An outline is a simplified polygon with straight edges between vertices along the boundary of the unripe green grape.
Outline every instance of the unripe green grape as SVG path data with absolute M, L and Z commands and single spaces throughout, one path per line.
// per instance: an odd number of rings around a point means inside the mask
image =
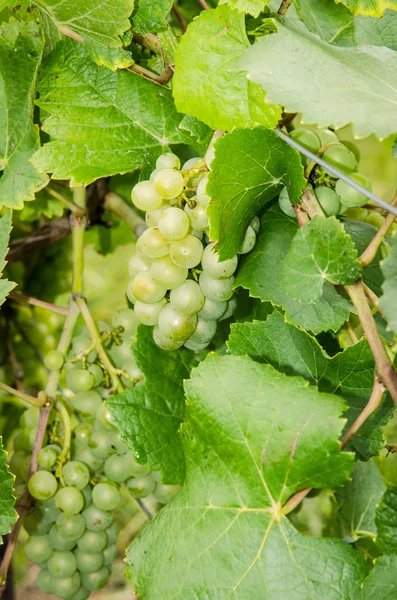
M 64 552 L 60 551 L 55 551 L 52 555 L 48 562 L 48 570 L 50 574 L 54 577 L 59 578 L 71 577 L 76 571 L 77 567 L 76 559 L 73 553 L 69 551 Z
M 96 456 L 101 459 L 106 459 L 111 452 L 110 442 L 108 434 L 106 431 L 94 431 L 91 438 L 89 443 L 89 447 L 92 453 Z
M 56 590 L 55 584 L 53 578 L 49 573 L 47 569 L 41 569 L 38 573 L 36 577 L 36 584 L 39 589 L 45 593 L 49 594 Z
M 116 429 L 111 420 L 112 419 L 111 414 L 109 410 L 106 405 L 107 404 L 102 404 L 97 414 L 96 418 L 96 422 L 95 424 L 97 428 L 104 429 L 108 432 Z M 134 359 L 132 356 L 130 358 Z M 96 455 L 98 456 L 98 452 Z M 106 434 L 109 435 L 109 433 Z
M 196 329 L 192 336 L 189 339 L 190 341 L 199 343 L 200 344 L 206 343 L 208 344 L 212 339 L 216 333 L 217 325 L 216 321 L 209 321 L 199 318 L 198 320 Z
M 120 440 L 119 433 L 116 431 L 109 433 L 109 443 L 112 450 L 118 454 L 125 454 L 128 450 L 128 448 L 126 444 Z
M 74 600 L 87 600 L 89 597 L 90 596 L 90 592 L 83 587 L 81 586 L 77 593 L 75 595 L 73 599 Z
M 200 240 L 196 237 L 192 235 L 188 235 L 183 240 L 171 242 L 170 247 L 170 255 L 171 259 L 177 266 L 188 269 L 193 268 L 199 264 L 201 260 L 203 252 L 203 246 Z
M 202 259 L 202 266 L 209 276 L 218 279 L 223 278 L 227 278 L 233 275 L 238 265 L 238 257 L 234 256 L 233 258 L 222 261 L 220 260 L 218 252 L 216 250 L 216 244 L 214 241 L 205 248 Z
M 320 205 L 324 212 L 326 216 L 330 216 L 339 214 L 341 208 L 339 199 L 335 191 L 330 188 L 326 186 L 320 186 L 315 189 L 315 194 Z
M 93 503 L 99 508 L 106 511 L 110 511 L 115 509 L 119 505 L 121 498 L 120 491 L 116 486 L 109 483 L 99 483 L 93 487 L 92 497 Z
M 347 183 L 340 179 L 339 179 L 336 184 L 335 190 L 343 206 L 350 208 L 354 208 L 361 207 L 367 203 L 367 199 L 365 195 L 358 191 Z M 372 187 L 371 183 L 367 177 L 358 173 L 352 173 L 351 178 L 365 188 L 371 191 Z
M 117 541 L 120 531 L 120 527 L 117 521 L 113 521 L 113 522 L 106 530 L 107 545 L 111 545 L 115 543 Z
M 156 282 L 167 289 L 173 289 L 183 283 L 186 279 L 188 275 L 188 270 L 175 265 L 168 256 L 152 262 L 150 273 Z
M 203 350 L 208 347 L 209 343 L 209 342 L 200 343 L 193 340 L 193 342 L 190 337 L 184 344 L 184 347 L 190 350 L 195 351 L 199 351 Z
M 159 301 L 163 299 L 167 290 L 165 286 L 160 285 L 153 277 L 150 273 L 145 272 L 137 275 L 131 284 L 131 291 L 138 301 L 151 304 Z
M 28 559 L 33 562 L 37 564 L 44 563 L 50 558 L 53 553 L 53 549 L 50 543 L 48 535 L 35 535 L 30 538 L 26 543 L 24 547 L 25 554 Z
M 111 513 L 102 510 L 97 507 L 92 503 L 88 508 L 84 510 L 83 515 L 86 525 L 87 529 L 94 532 L 103 531 L 109 527 L 113 521 L 113 517 Z
M 132 452 L 133 451 L 128 451 L 125 455 L 124 460 L 130 476 L 143 476 L 148 474 L 149 470 L 147 466 L 143 464 L 139 464 L 136 460 Z
M 168 305 L 163 308 L 159 316 L 158 326 L 162 335 L 170 337 L 176 341 L 185 340 L 192 335 L 197 325 L 197 315 L 187 315 L 175 310 L 171 305 Z
M 245 254 L 251 251 L 254 247 L 256 243 L 256 234 L 254 230 L 251 226 L 249 226 L 246 231 L 246 233 L 239 253 L 241 254 Z
M 188 233 L 190 226 L 189 218 L 185 212 L 179 208 L 175 207 L 169 207 L 164 210 L 161 215 L 159 220 L 158 227 L 162 235 L 169 241 L 179 240 L 184 238 Z
M 297 128 L 290 133 L 290 137 L 297 142 L 302 146 L 313 153 L 316 154 L 320 148 L 320 140 L 315 133 L 309 130 L 302 128 Z
M 173 199 L 179 196 L 183 190 L 184 184 L 184 179 L 180 172 L 172 169 L 163 169 L 157 173 L 153 181 L 155 187 L 157 191 L 163 198 L 168 199 Z
M 169 250 L 169 241 L 163 236 L 158 227 L 150 227 L 144 231 L 138 240 L 136 246 L 136 250 L 143 253 L 143 255 L 153 259 L 155 258 L 159 258 L 168 254 Z
M 93 387 L 94 383 L 94 378 L 92 374 L 87 370 L 83 369 L 74 369 L 69 371 L 66 377 L 66 385 L 75 393 L 88 391 Z
M 166 504 L 172 500 L 180 489 L 180 485 L 174 485 L 159 483 L 157 483 L 154 495 L 158 502 L 162 504 Z
M 134 308 L 137 318 L 139 322 L 145 325 L 150 326 L 156 325 L 158 321 L 158 317 L 163 307 L 166 305 L 167 301 L 164 299 L 156 303 L 149 304 L 138 301 L 135 303 Z
M 66 538 L 58 532 L 56 525 L 53 525 L 50 529 L 48 535 L 49 541 L 51 545 L 55 550 L 62 551 L 69 551 L 73 549 L 76 545 L 76 541 Z
M 179 157 L 172 153 L 164 153 L 157 158 L 156 165 L 156 169 L 162 170 L 167 169 L 180 169 L 180 162 Z
M 58 596 L 64 600 L 75 600 L 76 595 L 79 591 L 81 584 L 81 578 L 79 573 L 75 572 L 71 577 L 59 578 L 56 579 L 56 587 L 54 592 Z
M 84 501 L 84 507 L 86 508 L 91 504 L 92 500 L 92 488 L 90 484 L 81 490 L 82 495 L 83 493 Z
M 60 370 L 64 363 L 64 355 L 58 350 L 50 350 L 44 357 L 44 363 L 46 367 L 50 370 Z
M 90 448 L 86 447 L 78 452 L 76 456 L 76 460 L 85 464 L 89 469 L 91 473 L 95 473 L 100 470 L 103 464 L 103 460 L 95 456 L 92 452 Z
M 208 177 L 204 176 L 199 183 L 197 189 L 197 202 L 204 205 L 206 207 L 211 199 L 210 196 L 206 193 L 206 189 L 208 182 Z
M 9 465 L 11 471 L 15 476 L 19 476 L 20 474 L 21 469 L 22 465 L 27 458 L 29 461 L 29 455 L 23 450 L 18 450 L 12 455 L 10 460 Z
M 23 412 L 19 420 L 20 427 L 23 428 L 28 427 L 32 427 L 37 428 L 39 420 L 39 408 L 34 407 L 30 407 Z
M 104 374 L 102 368 L 97 364 L 92 364 L 88 367 L 88 371 L 93 375 L 94 379 L 94 386 L 92 387 L 96 387 L 98 386 L 102 383 L 104 376 Z
M 164 350 L 170 351 L 175 350 L 179 348 L 183 345 L 183 340 L 176 340 L 169 336 L 163 334 L 160 330 L 158 325 L 156 325 L 153 330 L 153 338 L 155 342 L 158 347 Z
M 34 445 L 36 436 L 36 432 L 37 428 L 33 426 L 29 426 L 22 429 L 18 435 L 14 439 L 14 450 L 18 451 L 23 450 L 30 452 L 33 450 Z
M 142 272 L 149 271 L 152 260 L 148 257 L 144 256 L 140 254 L 135 254 L 130 258 L 128 269 L 130 277 L 133 278 L 139 273 Z
M 84 553 L 94 554 L 100 552 L 104 550 L 108 543 L 108 537 L 104 530 L 94 531 L 86 530 L 82 537 L 77 541 L 77 545 L 80 550 Z M 113 529 L 115 522 L 106 529 L 106 532 Z M 113 541 L 109 541 L 109 543 L 113 543 Z
M 383 224 L 385 220 L 385 218 L 381 215 L 375 212 L 370 212 L 370 215 L 366 218 L 365 222 L 372 225 L 377 228 L 379 229 Z
M 156 168 L 157 169 L 154 169 L 150 175 L 149 180 L 149 181 L 153 182 L 156 176 L 161 170 Z
M 125 308 L 118 311 L 113 315 L 112 320 L 112 324 L 113 328 L 122 327 L 124 331 L 123 333 L 130 336 L 135 334 L 138 323 L 133 309 Z
M 182 169 L 183 170 L 189 170 L 193 168 L 197 165 L 198 162 L 202 160 L 201 157 L 194 157 L 190 159 L 189 159 L 183 164 Z
M 251 221 L 250 225 L 253 229 L 255 231 L 256 235 L 258 235 L 260 230 L 261 224 L 260 225 L 260 220 L 257 216 Z
M 186 204 L 185 209 L 186 214 L 190 220 L 193 229 L 201 231 L 208 229 L 209 224 L 209 220 L 206 211 L 206 206 L 201 203 L 197 203 L 197 205 L 193 208 L 191 208 Z
M 83 534 L 85 530 L 85 523 L 83 518 L 81 514 L 70 516 L 60 513 L 56 521 L 56 525 L 58 533 L 63 537 L 69 540 L 77 541 Z
M 122 363 L 128 360 L 132 357 L 132 353 L 131 348 L 129 343 L 123 343 L 119 345 L 113 345 L 110 350 L 110 354 L 111 356 L 117 364 Z
M 77 548 L 74 552 L 77 564 L 77 568 L 80 572 L 84 573 L 88 573 L 95 572 L 102 568 L 104 564 L 104 556 L 103 552 L 88 553 L 81 550 Z
M 45 535 L 51 531 L 52 524 L 48 522 L 44 522 L 41 518 L 41 514 L 40 510 L 36 507 L 33 511 L 24 518 L 23 525 L 26 531 L 30 535 Z
M 223 302 L 231 298 L 233 292 L 234 276 L 226 279 L 217 279 L 210 277 L 204 270 L 200 276 L 199 280 L 199 284 L 205 296 L 211 300 L 218 302 L 222 301 Z
M 62 474 L 64 481 L 67 486 L 75 487 L 79 490 L 81 490 L 88 484 L 90 477 L 89 471 L 87 467 L 84 463 L 77 461 L 71 461 L 63 465 L 62 470 Z
M 365 221 L 369 215 L 370 214 L 369 210 L 362 208 L 349 208 L 346 213 L 346 217 L 352 220 Z
M 129 479 L 126 483 L 128 489 L 133 496 L 137 498 L 143 498 L 149 495 L 154 492 L 155 486 L 155 482 L 150 475 L 145 477 L 134 477 Z
M 39 500 L 45 500 L 53 497 L 56 492 L 58 484 L 56 479 L 53 474 L 47 471 L 38 471 L 30 477 L 28 484 L 29 493 L 35 498 Z
M 56 505 L 55 500 L 55 496 L 47 500 L 42 500 L 39 504 L 38 502 L 38 507 L 40 510 L 41 519 L 46 522 L 52 523 L 56 521 L 56 520 L 59 515 Z
M 72 405 L 76 412 L 77 412 L 86 418 L 94 418 L 97 412 L 102 404 L 102 399 L 98 392 L 91 390 L 92 391 L 82 392 L 78 393 L 72 400 Z
M 227 309 L 223 316 L 218 320 L 222 320 L 221 321 L 231 317 L 234 313 L 237 307 L 237 300 L 236 296 L 232 296 L 232 298 L 228 301 L 227 305 L 228 303 Z
M 128 478 L 129 474 L 128 466 L 125 461 L 124 456 L 120 456 L 115 454 L 109 457 L 105 462 L 104 468 L 104 472 L 107 478 L 111 481 L 118 483 L 122 483 Z
M 139 209 L 144 211 L 148 211 L 158 209 L 162 204 L 163 199 L 156 188 L 153 182 L 149 181 L 141 181 L 134 186 L 131 193 L 131 198 L 134 205 Z
M 168 205 L 163 205 L 162 207 L 156 210 L 147 212 L 145 216 L 145 221 L 147 226 L 150 227 L 158 227 L 160 218 L 165 209 L 168 208 Z
M 315 132 L 321 143 L 321 147 L 329 143 L 335 142 L 339 142 L 338 138 L 335 133 L 328 129 L 319 129 Z
M 60 489 L 57 493 L 55 497 L 55 501 L 58 509 L 62 512 L 69 516 L 77 514 L 83 509 L 84 503 L 84 498 L 80 491 L 77 488 L 68 486 Z
M 39 451 L 37 458 L 38 465 L 44 468 L 49 469 L 55 465 L 58 455 L 56 451 L 52 448 L 46 446 Z
M 281 191 L 279 195 L 278 203 L 281 210 L 288 216 L 294 218 L 296 218 L 295 212 L 290 201 L 288 192 L 287 187 L 284 187 Z
M 349 174 L 356 170 L 357 166 L 357 161 L 355 155 L 342 144 L 335 144 L 326 149 L 323 154 L 322 158 L 330 164 L 335 167 L 339 169 L 345 173 Z
M 117 548 L 115 544 L 111 544 L 113 545 L 110 545 L 105 549 L 103 553 L 104 561 L 104 565 L 108 567 L 111 567 L 118 555 L 118 553 Z
M 185 282 L 171 291 L 170 296 L 170 302 L 172 307 L 176 310 L 184 314 L 191 315 L 195 314 L 203 307 L 205 299 L 204 295 L 198 283 L 192 280 L 186 280 Z
M 204 304 L 198 315 L 199 318 L 209 321 L 214 320 L 219 320 L 225 313 L 227 309 L 228 305 L 227 301 L 215 301 L 205 298 Z
M 83 447 L 87 446 L 92 433 L 92 426 L 87 423 L 80 423 L 74 430 L 74 438 L 78 446 Z

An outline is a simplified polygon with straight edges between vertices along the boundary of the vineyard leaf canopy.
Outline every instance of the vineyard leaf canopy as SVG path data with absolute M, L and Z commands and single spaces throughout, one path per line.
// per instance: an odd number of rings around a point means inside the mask
M 319 392 L 299 378 L 288 377 L 268 365 L 256 363 L 248 357 L 220 356 L 210 354 L 193 373 L 192 379 L 185 384 L 187 399 L 187 420 L 182 428 L 187 464 L 186 483 L 173 501 L 163 509 L 152 525 L 144 530 L 128 551 L 130 574 L 138 595 L 148 600 L 159 598 L 193 600 L 214 590 L 217 598 L 232 597 L 241 600 L 270 597 L 288 597 L 294 600 L 359 598 L 359 583 L 365 571 L 364 560 L 342 541 L 303 537 L 282 514 L 280 508 L 291 494 L 308 486 L 322 487 L 346 481 L 351 469 L 353 456 L 341 452 L 338 439 L 343 423 L 338 417 L 344 405 L 340 398 Z
M 0 278 L 5 267 L 7 262 L 5 258 L 8 252 L 9 239 L 12 227 L 11 222 L 11 212 L 7 212 L 3 217 L 0 217 Z M 0 306 L 3 304 L 8 294 L 16 285 L 14 282 L 9 281 L 6 279 L 0 279 Z
M 336 3 L 341 3 L 345 6 L 350 10 L 356 15 L 368 15 L 378 17 L 382 17 L 386 9 L 390 9 L 397 10 L 397 0 L 335 0 Z
M 149 33 L 156 33 L 163 30 L 167 27 L 167 17 L 172 7 L 172 0 L 135 0 L 135 9 L 132 18 L 133 29 L 142 35 L 145 35 Z
M 43 130 L 52 135 L 52 140 L 41 148 L 32 159 L 34 165 L 43 172 L 52 172 L 55 179 L 71 179 L 72 185 L 87 184 L 98 178 L 134 170 L 154 163 L 158 155 L 171 144 L 192 143 L 190 133 L 177 129 L 183 117 L 176 112 L 169 90 L 130 71 L 112 72 L 96 65 L 90 60 L 85 47 L 69 39 L 58 44 L 43 68 L 39 89 L 41 96 L 37 103 L 51 115 L 43 124 Z
M 248 13 L 257 18 L 261 12 L 268 6 L 268 0 L 220 0 L 219 4 L 228 4 L 231 8 L 236 9 L 243 13 Z
M 239 67 L 246 70 L 249 79 L 260 84 L 266 92 L 268 101 L 283 105 L 288 112 L 301 112 L 304 123 L 315 123 L 321 126 L 332 126 L 339 128 L 352 122 L 357 137 L 364 137 L 373 133 L 382 139 L 397 131 L 397 114 L 395 107 L 397 100 L 397 91 L 395 87 L 395 73 L 397 69 L 397 54 L 388 48 L 371 46 L 365 47 L 341 48 L 327 44 L 301 26 L 297 26 L 288 20 L 283 23 L 278 23 L 278 33 L 262 37 L 248 49 L 238 63 Z M 317 77 L 313 78 L 313 73 L 318 73 Z
M 195 116 L 214 129 L 228 130 L 234 127 L 247 126 L 259 123 L 274 128 L 281 117 L 281 108 L 265 102 L 265 94 L 259 85 L 248 80 L 243 72 L 237 72 L 237 63 L 249 46 L 245 28 L 244 15 L 224 5 L 214 10 L 203 11 L 198 18 L 191 23 L 180 41 L 175 56 L 175 73 L 173 79 L 173 93 L 177 110 Z
M 2 537 L 10 532 L 12 527 L 16 521 L 18 516 L 13 507 L 15 502 L 15 499 L 13 495 L 13 489 L 14 477 L 8 470 L 6 459 L 6 453 L 3 448 L 2 439 L 0 436 L 0 544 L 2 541 Z
M 382 262 L 382 269 L 385 279 L 383 286 L 383 294 L 380 299 L 380 305 L 390 328 L 393 332 L 397 333 L 397 312 L 396 308 L 397 290 L 397 237 L 395 234 L 391 241 L 391 251 L 388 257 Z
M 212 162 L 207 189 L 212 199 L 208 209 L 211 239 L 219 240 L 219 252 L 222 259 L 230 258 L 240 251 L 246 230 L 253 218 L 257 214 L 281 191 L 285 185 L 288 189 L 289 197 L 298 203 L 305 184 L 300 156 L 296 151 L 284 143 L 273 131 L 262 126 L 251 128 L 236 129 L 217 141 L 215 147 L 215 158 Z

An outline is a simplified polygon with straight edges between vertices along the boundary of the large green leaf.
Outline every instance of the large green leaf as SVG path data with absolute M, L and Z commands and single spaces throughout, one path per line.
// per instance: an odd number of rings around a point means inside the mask
M 129 571 L 138 595 L 145 600 L 170 599 L 193 600 L 199 598 L 253 600 L 288 597 L 292 600 L 359 599 L 361 579 L 365 570 L 362 558 L 342 541 L 310 538 L 300 535 L 282 514 L 281 507 L 291 494 L 307 486 L 323 487 L 345 481 L 352 467 L 352 456 L 340 452 L 338 437 L 343 424 L 338 416 L 344 405 L 340 398 L 321 393 L 298 378 L 288 377 L 270 366 L 256 363 L 248 357 L 220 356 L 210 354 L 193 373 L 192 379 L 185 384 L 187 397 L 186 422 L 182 428 L 187 464 L 186 482 L 176 497 L 143 532 L 128 551 Z
M 8 252 L 8 247 L 10 234 L 12 229 L 11 220 L 11 212 L 7 212 L 3 217 L 0 217 L 0 278 L 7 263 L 5 259 Z M 0 279 L 0 306 L 3 304 L 8 294 L 17 284 L 6 279 Z
M 363 15 L 371 15 L 377 17 L 382 17 L 386 9 L 390 9 L 397 10 L 397 0 L 335 0 L 336 3 L 341 3 L 343 4 L 356 15 L 360 14 Z
M 166 28 L 167 24 L 167 17 L 172 7 L 172 0 L 138 0 L 135 2 L 136 6 L 132 19 L 133 29 L 143 35 L 150 33 L 156 33 Z
M 346 219 L 343 219 L 343 225 L 345 230 L 352 238 L 356 247 L 358 255 L 361 255 L 370 243 L 377 232 L 377 228 L 365 222 Z M 374 259 L 369 266 L 365 268 L 362 274 L 362 280 L 378 295 L 382 294 L 381 293 L 383 281 L 383 277 L 380 265 L 382 257 L 382 252 L 380 248 Z
M 385 46 L 397 52 L 397 39 L 395 33 L 397 25 L 397 12 L 394 10 L 387 10 L 381 19 L 374 17 L 358 16 L 354 18 L 355 34 L 356 44 L 380 46 Z
M 344 398 L 348 407 L 344 416 L 347 418 L 346 429 L 353 423 L 365 406 L 370 398 L 374 382 L 374 359 L 367 342 L 362 340 L 331 358 L 323 350 L 315 338 L 303 331 L 287 323 L 279 312 L 275 311 L 264 321 L 255 321 L 251 323 L 239 323 L 231 325 L 231 332 L 228 344 L 230 351 L 234 354 L 247 354 L 257 361 L 268 362 L 281 371 L 289 375 L 300 375 L 318 387 L 321 392 L 336 393 Z M 371 415 L 351 441 L 348 447 L 356 452 L 359 458 L 366 460 L 370 457 L 378 454 L 385 444 L 382 428 L 393 414 L 394 405 L 388 395 L 378 409 Z
M 13 495 L 13 489 L 14 477 L 8 470 L 6 462 L 6 454 L 3 448 L 2 439 L 0 436 L 0 544 L 2 541 L 2 536 L 8 534 L 16 521 L 18 516 L 14 508 L 15 498 Z
M 248 80 L 243 72 L 237 72 L 237 63 L 249 46 L 245 28 L 244 15 L 224 5 L 214 10 L 203 11 L 198 18 L 191 23 L 182 38 L 175 55 L 175 72 L 173 80 L 173 92 L 177 110 L 195 116 L 214 129 L 228 130 L 235 126 L 240 127 L 260 123 L 273 128 L 281 117 L 281 107 L 265 103 L 265 95 L 259 85 Z
M 297 300 L 306 303 L 318 301 L 322 295 L 325 282 L 344 285 L 354 283 L 361 274 L 361 267 L 358 257 L 357 250 L 352 239 L 344 230 L 343 225 L 335 216 L 327 218 L 322 216 L 317 216 L 298 230 L 284 259 L 282 277 L 282 285 L 285 292 Z
M 254 16 L 254 17 L 258 17 L 261 12 L 268 6 L 268 0 L 220 0 L 219 4 L 228 4 L 231 8 L 236 9 L 243 13 L 248 13 Z
M 39 88 L 41 96 L 38 102 L 51 116 L 44 121 L 43 130 L 51 135 L 53 140 L 42 147 L 33 158 L 33 164 L 43 172 L 53 172 L 55 179 L 71 179 L 72 185 L 87 184 L 100 177 L 131 171 L 154 163 L 157 156 L 171 144 L 185 143 L 190 144 L 192 139 L 188 132 L 177 129 L 182 117 L 176 112 L 170 92 L 163 87 L 130 71 L 113 72 L 93 64 L 83 46 L 70 39 L 59 44 L 49 57 L 43 70 Z
M 107 405 L 123 440 L 134 450 L 138 461 L 147 464 L 153 470 L 161 470 L 165 483 L 182 483 L 185 471 L 185 462 L 180 438 L 177 432 L 184 415 L 185 407 L 183 380 L 189 376 L 193 353 L 185 349 L 164 353 L 153 341 L 152 328 L 139 326 L 137 336 L 137 341 L 132 351 L 140 368 L 147 378 L 144 385 L 128 389 L 123 393 L 108 398 Z
M 242 258 L 237 274 L 235 284 L 248 289 L 251 296 L 257 297 L 282 307 L 285 311 L 287 320 L 303 329 L 316 333 L 329 330 L 338 331 L 343 324 L 348 318 L 352 307 L 349 302 L 337 294 L 334 287 L 326 281 L 323 295 L 318 302 L 307 304 L 296 301 L 284 292 L 281 281 L 281 275 L 285 256 L 299 227 L 296 220 L 285 215 L 278 207 L 274 206 L 262 216 L 261 229 L 254 249 Z
M 260 84 L 266 92 L 268 101 L 283 105 L 288 112 L 301 112 L 305 123 L 316 123 L 320 126 L 334 125 L 337 129 L 352 122 L 356 136 L 363 137 L 373 133 L 382 139 L 397 131 L 397 113 L 394 108 L 397 100 L 397 92 L 394 85 L 397 66 L 397 54 L 386 47 L 339 48 L 329 45 L 302 27 L 287 21 L 278 24 L 279 30 L 277 34 L 267 35 L 259 39 L 257 43 L 250 47 L 239 61 L 238 66 L 246 70 L 248 78 Z
M 383 294 L 380 300 L 380 305 L 391 330 L 397 333 L 397 235 L 394 235 L 391 242 L 391 250 L 389 256 L 382 262 L 382 269 L 385 280 L 383 286 Z

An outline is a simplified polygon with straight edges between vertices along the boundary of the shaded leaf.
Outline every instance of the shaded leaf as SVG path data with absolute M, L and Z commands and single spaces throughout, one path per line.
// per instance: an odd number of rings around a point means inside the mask
M 380 306 L 384 313 L 386 319 L 391 330 L 397 333 L 397 236 L 394 235 L 391 242 L 391 250 L 389 255 L 381 264 L 383 273 L 385 280 L 383 286 L 383 294 L 380 299 Z
M 136 8 L 132 17 L 133 29 L 143 35 L 150 33 L 156 33 L 166 28 L 167 24 L 167 17 L 172 7 L 172 0 L 138 0 L 135 2 Z
M 3 217 L 0 217 L 0 278 L 7 263 L 5 259 L 8 252 L 9 243 L 9 239 L 12 228 L 11 221 L 11 212 L 7 212 Z M 0 306 L 3 304 L 8 294 L 17 284 L 6 279 L 0 279 Z
M 397 0 L 335 0 L 336 3 L 341 3 L 344 5 L 356 15 L 358 14 L 365 15 L 371 15 L 377 17 L 382 17 L 386 9 L 392 9 L 397 10 Z
M 268 6 L 268 0 L 220 0 L 219 4 L 228 4 L 231 8 L 236 9 L 243 13 L 248 13 L 254 16 L 254 17 L 258 17 L 261 12 Z
M 0 544 L 2 541 L 2 537 L 10 532 L 12 527 L 17 520 L 18 515 L 14 509 L 15 498 L 13 494 L 13 485 L 15 478 L 9 471 L 6 462 L 6 453 L 3 448 L 2 439 L 0 436 Z

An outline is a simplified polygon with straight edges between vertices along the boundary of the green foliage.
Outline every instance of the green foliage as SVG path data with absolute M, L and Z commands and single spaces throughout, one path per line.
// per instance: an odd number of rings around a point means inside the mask
M 378 17 L 382 17 L 386 9 L 390 8 L 391 9 L 397 10 L 397 2 L 394 0 L 335 0 L 336 3 L 341 2 L 355 14 L 372 15 Z
M 13 495 L 13 489 L 14 477 L 8 470 L 6 462 L 6 454 L 2 444 L 2 439 L 0 436 L 0 544 L 2 541 L 2 537 L 10 532 L 12 527 L 16 521 L 18 516 L 13 507 L 14 505 L 15 499 Z
M 383 287 L 383 295 L 380 300 L 380 304 L 387 320 L 390 328 L 395 333 L 397 333 L 397 319 L 396 306 L 397 284 L 397 236 L 393 236 L 391 243 L 391 250 L 389 256 L 382 262 L 382 269 L 385 280 Z
M 7 254 L 10 234 L 12 228 L 11 221 L 11 212 L 7 212 L 4 216 L 0 218 L 0 278 L 5 266 L 7 265 L 5 258 Z M 15 283 L 6 279 L 0 279 L 0 306 L 3 304 L 9 292 L 15 287 Z
M 172 0 L 137 0 L 135 4 L 135 9 L 132 18 L 133 29 L 143 35 L 145 35 L 150 32 L 155 33 L 165 29 L 167 25 L 167 18 L 172 6 Z

